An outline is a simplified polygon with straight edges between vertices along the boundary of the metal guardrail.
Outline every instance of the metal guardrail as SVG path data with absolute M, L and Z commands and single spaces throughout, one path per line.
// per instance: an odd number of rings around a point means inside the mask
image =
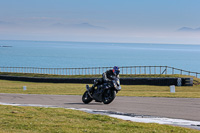
M 107 70 L 112 69 L 112 67 L 96 67 L 78 68 L 46 68 L 28 67 L 0 67 L 0 72 L 19 73 L 26 73 L 41 74 L 45 74 L 64 75 L 94 75 L 101 74 Z M 185 75 L 194 76 L 198 78 L 200 74 L 200 73 L 188 71 L 176 68 L 167 66 L 123 66 L 121 67 L 120 68 L 121 72 L 119 73 L 124 74 L 151 74 L 176 74 Z

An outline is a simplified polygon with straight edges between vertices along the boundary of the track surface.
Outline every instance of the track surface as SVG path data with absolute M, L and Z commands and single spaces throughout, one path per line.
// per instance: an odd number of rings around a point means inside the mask
M 26 94 L 8 94 L 0 93 L 0 102 L 5 103 L 27 104 L 33 104 L 48 105 L 61 107 L 72 108 L 85 108 L 99 110 L 103 110 L 116 111 L 125 113 L 129 113 L 137 115 L 148 115 L 161 117 L 176 118 L 191 120 L 200 121 L 200 98 L 165 98 L 143 97 L 121 97 L 117 96 L 114 101 L 110 104 L 109 105 L 105 105 L 101 103 L 92 102 L 89 104 L 83 104 L 81 100 L 82 96 L 74 95 L 48 95 Z

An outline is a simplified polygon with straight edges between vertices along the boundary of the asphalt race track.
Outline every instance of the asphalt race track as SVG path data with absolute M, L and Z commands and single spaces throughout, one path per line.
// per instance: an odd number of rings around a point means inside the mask
M 102 103 L 91 102 L 90 104 L 83 104 L 81 100 L 82 96 L 74 95 L 48 95 L 26 94 L 8 94 L 0 93 L 0 103 L 29 104 L 49 105 L 53 106 L 69 108 L 83 108 L 99 110 L 107 110 L 111 111 L 118 112 L 128 113 L 136 115 L 148 115 L 161 117 L 176 118 L 188 120 L 200 121 L 200 99 L 196 98 L 167 98 L 145 97 L 123 97 L 117 96 L 114 101 L 110 104 L 109 105 L 105 105 Z

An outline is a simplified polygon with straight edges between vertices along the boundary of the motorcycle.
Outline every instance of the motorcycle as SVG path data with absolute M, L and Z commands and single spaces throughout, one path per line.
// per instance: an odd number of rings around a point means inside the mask
M 91 102 L 93 100 L 95 100 L 97 102 L 103 102 L 104 104 L 108 104 L 112 102 L 115 98 L 116 97 L 116 93 L 121 90 L 120 81 L 118 78 L 115 79 L 109 82 L 107 82 L 97 86 L 97 89 L 94 89 L 94 91 L 90 93 L 88 90 L 85 91 L 85 92 L 82 97 L 82 99 L 83 103 L 87 104 Z M 87 88 L 86 86 L 86 90 Z

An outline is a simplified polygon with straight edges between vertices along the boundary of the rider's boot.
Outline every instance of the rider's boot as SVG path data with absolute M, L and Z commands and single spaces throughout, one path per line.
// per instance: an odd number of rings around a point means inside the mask
M 88 86 L 90 85 L 86 85 L 86 88 L 89 93 L 90 93 L 94 90 L 94 86 L 90 87 Z

